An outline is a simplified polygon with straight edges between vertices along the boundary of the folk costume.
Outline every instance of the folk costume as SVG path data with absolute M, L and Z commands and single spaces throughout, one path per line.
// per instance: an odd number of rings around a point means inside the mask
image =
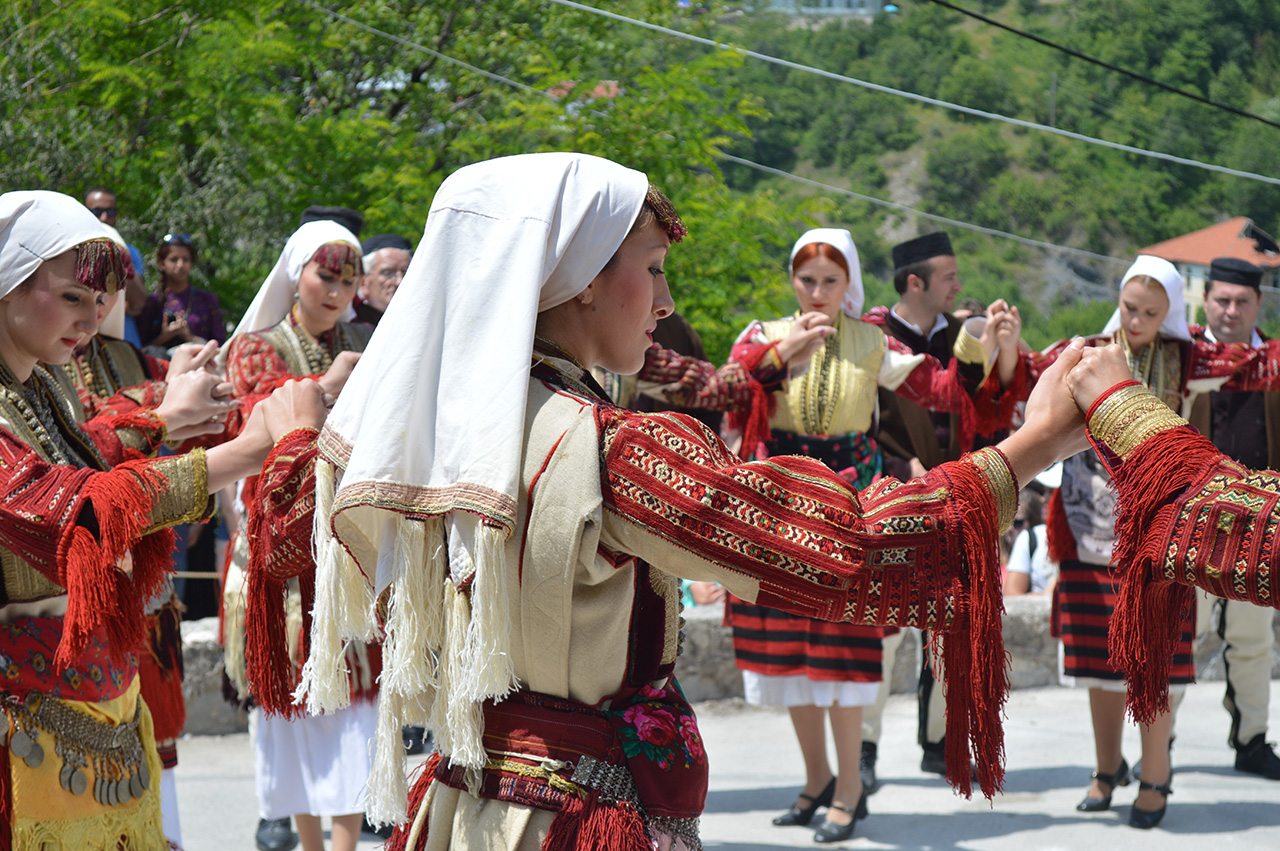
M 838 249 L 845 260 L 850 282 L 835 322 L 835 331 L 808 363 L 795 365 L 776 391 L 745 415 L 731 416 L 731 422 L 744 433 L 743 450 L 746 456 L 804 455 L 822 462 L 857 488 L 869 487 L 882 473 L 881 452 L 870 432 L 874 429 L 877 384 L 941 411 L 973 406 L 954 369 L 947 371 L 931 356 L 913 354 L 873 325 L 859 320 L 864 297 L 858 254 L 848 230 L 821 227 L 803 234 L 793 246 L 789 267 L 794 272 L 795 257 L 808 244 L 823 243 Z M 736 663 L 743 672 L 747 701 L 759 705 L 808 706 L 863 706 L 874 702 L 882 676 L 882 628 L 799 617 L 729 597 L 725 618 L 733 630 Z M 733 349 L 734 362 L 755 366 L 776 355 L 777 344 L 789 334 L 797 315 L 767 322 L 753 321 L 739 337 Z M 956 344 L 962 359 L 975 362 L 980 377 L 987 359 L 982 344 L 965 332 Z M 763 427 L 751 421 L 768 418 Z
M 371 821 L 402 822 L 390 848 L 648 848 L 649 836 L 664 831 L 697 847 L 697 821 L 706 793 L 706 760 L 695 719 L 672 676 L 680 642 L 678 576 L 720 582 L 743 599 L 833 620 L 939 624 L 958 631 L 954 664 L 973 674 L 955 707 L 957 780 L 967 789 L 968 743 L 980 750 L 979 782 L 992 793 L 1000 783 L 998 708 L 1004 689 L 994 531 L 1012 518 L 1017 489 L 1003 455 L 992 449 L 913 484 L 881 483 L 861 499 L 825 465 L 799 457 L 744 464 L 701 424 L 681 414 L 643 415 L 616 408 L 567 351 L 533 337 L 538 313 L 577 296 L 615 254 L 648 197 L 669 237 L 681 237 L 684 227 L 642 174 L 596 157 L 561 153 L 515 156 L 470 165 L 447 178 L 434 198 L 423 241 L 396 296 L 398 310 L 384 319 L 321 433 L 316 471 L 317 596 L 309 658 L 300 688 L 314 712 L 347 704 L 341 641 L 384 636 L 385 663 L 369 808 Z M 399 730 L 406 722 L 429 725 L 441 748 L 409 793 Z
M 106 415 L 85 423 L 75 390 L 39 365 L 24 383 L 0 362 L 0 512 L 0 561 L 3 567 L 3 598 L 0 602 L 0 649 L 5 746 L 0 752 L 0 848 L 81 849 L 91 847 L 167 850 L 157 791 L 160 772 L 151 714 L 139 693 L 137 652 L 146 652 L 145 604 L 163 587 L 173 545 L 171 526 L 201 518 L 211 509 L 203 452 L 155 460 L 144 458 L 164 441 L 163 423 L 148 411 Z M 55 192 L 9 192 L 0 197 L 0 295 L 8 294 L 32 276 L 41 263 L 76 248 L 78 281 L 94 290 L 112 292 L 129 273 L 127 254 L 115 245 L 107 229 L 76 200 Z
M 169 576 L 163 585 L 145 605 L 148 643 L 138 656 L 140 694 L 150 710 L 162 769 L 160 783 L 165 835 L 178 846 L 182 845 L 174 771 L 178 762 L 176 739 L 182 734 L 186 719 L 181 628 L 183 607 Z M 124 300 L 121 296 L 105 318 L 99 332 L 75 354 L 66 368 L 87 417 L 131 413 L 143 409 L 152 410 L 163 401 L 169 363 L 147 355 L 118 336 L 124 328 Z
M 344 815 L 363 811 L 363 791 L 368 772 L 367 741 L 372 737 L 379 662 L 378 649 L 360 644 L 348 648 L 355 705 L 325 717 L 306 717 L 293 702 L 292 693 L 306 655 L 314 584 L 311 550 L 255 534 L 256 516 L 252 511 L 242 521 L 230 546 L 223 604 L 226 671 L 243 698 L 251 695 L 255 703 L 255 754 L 256 776 L 262 818 L 275 819 L 295 814 Z M 242 405 L 227 427 L 235 431 L 257 403 L 291 378 L 321 378 L 341 351 L 362 351 L 372 331 L 367 325 L 341 322 L 320 338 L 311 337 L 301 321 L 293 297 L 304 266 L 314 260 L 338 275 L 350 276 L 353 262 L 359 262 L 359 242 L 346 228 L 332 221 L 315 221 L 302 225 L 292 236 L 227 345 L 226 375 Z M 245 481 L 239 502 L 249 506 L 290 493 L 287 471 L 282 479 L 264 482 L 256 476 Z
M 1270 471 L 1253 471 L 1227 457 L 1136 380 L 1121 383 L 1097 399 L 1086 416 L 1090 439 L 1111 477 L 1119 505 L 1116 523 L 1115 561 L 1124 566 L 1110 628 L 1112 657 L 1118 667 L 1129 672 L 1128 706 L 1138 720 L 1146 720 L 1166 707 L 1170 661 L 1181 638 L 1178 614 L 1190 611 L 1193 587 L 1225 599 L 1243 601 L 1271 609 L 1280 608 L 1280 584 L 1274 580 L 1280 560 L 1280 476 Z
M 1145 661 L 1139 670 L 1121 667 L 1115 655 L 1115 611 L 1121 591 L 1120 578 L 1130 568 L 1117 544 L 1115 497 L 1107 464 L 1096 452 L 1083 452 L 1064 462 L 1061 486 L 1050 501 L 1047 516 L 1049 556 L 1060 563 L 1059 581 L 1054 592 L 1054 629 L 1063 638 L 1063 675 L 1077 685 L 1113 690 L 1134 689 L 1134 676 L 1149 682 L 1154 669 L 1166 677 L 1158 684 L 1162 694 L 1170 684 L 1178 687 L 1194 681 L 1191 606 L 1160 610 L 1177 623 L 1176 639 L 1169 644 L 1170 657 L 1157 662 Z M 1121 329 L 1118 309 L 1100 336 L 1089 340 L 1089 344 L 1105 345 L 1116 341 L 1123 347 L 1136 379 L 1171 411 L 1179 411 L 1194 393 L 1221 390 L 1280 389 L 1280 343 L 1257 349 L 1192 340 L 1186 320 L 1182 277 L 1169 261 L 1140 255 L 1122 279 L 1122 286 L 1137 275 L 1146 275 L 1163 285 L 1170 307 L 1156 339 L 1134 356 Z M 1023 359 L 1033 377 L 1052 363 L 1068 343 L 1064 340 L 1042 355 L 1033 353 Z

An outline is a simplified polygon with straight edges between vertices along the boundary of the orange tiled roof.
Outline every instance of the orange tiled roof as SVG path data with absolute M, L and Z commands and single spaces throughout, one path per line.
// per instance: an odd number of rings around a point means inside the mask
M 1280 249 L 1274 239 L 1259 228 L 1249 218 L 1241 216 L 1143 248 L 1139 253 L 1157 256 L 1173 262 L 1207 266 L 1216 258 L 1231 257 L 1242 259 L 1264 268 L 1280 268 Z

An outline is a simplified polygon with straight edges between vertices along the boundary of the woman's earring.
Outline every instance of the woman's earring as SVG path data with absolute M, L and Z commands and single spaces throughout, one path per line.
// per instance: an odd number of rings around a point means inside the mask
M 587 291 L 585 291 L 577 296 L 577 300 L 581 303 L 586 304 L 588 297 Z

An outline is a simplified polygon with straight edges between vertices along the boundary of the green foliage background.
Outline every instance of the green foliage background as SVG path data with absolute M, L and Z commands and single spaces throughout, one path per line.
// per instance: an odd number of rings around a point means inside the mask
M 888 256 L 893 241 L 935 227 L 843 196 L 833 197 L 720 159 L 723 151 L 874 197 L 900 199 L 931 212 L 1127 260 L 1138 248 L 1233 215 L 1248 215 L 1273 234 L 1280 223 L 1280 193 L 1269 186 L 985 122 L 694 44 L 540 0 L 375 0 L 327 5 L 359 21 L 522 84 L 515 88 L 327 16 L 305 0 L 10 0 L 0 12 L 0 188 L 54 188 L 78 195 L 100 183 L 120 193 L 122 232 L 148 254 L 166 231 L 191 232 L 201 250 L 198 281 L 216 291 L 233 317 L 246 305 L 308 203 L 341 204 L 364 211 L 367 234 L 393 230 L 417 238 L 436 187 L 452 170 L 479 159 L 527 151 L 569 149 L 607 156 L 644 171 L 676 201 L 692 233 L 667 264 L 677 300 L 719 359 L 747 317 L 777 315 L 794 307 L 783 269 L 791 242 L 807 226 L 849 226 L 861 250 L 869 304 L 893 302 Z M 1054 121 L 1077 132 L 1273 175 L 1280 174 L 1280 132 L 1079 62 L 925 2 L 902 2 L 902 12 L 868 21 L 794 17 L 724 6 L 686 16 L 660 0 L 620 0 L 603 5 L 617 12 L 855 77 L 1041 122 L 1049 121 L 1050 76 L 1057 74 Z M 1107 60 L 1271 117 L 1280 117 L 1280 5 L 1256 0 L 1075 0 L 1069 3 L 982 2 L 983 12 Z M 967 294 L 1019 302 L 1032 344 L 1099 329 L 1111 310 L 1112 288 L 1124 266 L 1070 260 L 1012 242 L 953 229 Z M 595 97 L 599 81 L 617 81 L 618 97 Z M 568 95 L 546 96 L 567 81 L 574 83 Z

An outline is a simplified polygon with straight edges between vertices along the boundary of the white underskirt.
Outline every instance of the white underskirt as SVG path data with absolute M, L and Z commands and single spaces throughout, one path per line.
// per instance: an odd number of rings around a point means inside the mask
M 1127 684 L 1126 680 L 1107 679 L 1092 677 L 1075 677 L 1066 675 L 1064 671 L 1065 653 L 1063 642 L 1059 642 L 1059 678 L 1062 686 L 1072 688 L 1095 688 L 1105 692 L 1118 693 L 1127 693 Z M 1187 684 L 1172 684 L 1168 687 L 1170 696 L 1177 696 L 1186 691 Z
M 743 670 L 745 700 L 751 705 L 791 707 L 795 706 L 844 707 L 865 706 L 875 703 L 880 686 L 878 682 L 814 681 L 802 675 L 774 676 Z
M 255 709 L 255 776 L 261 818 L 276 819 L 300 813 L 322 816 L 344 815 L 364 812 L 370 766 L 369 745 L 376 729 L 376 708 L 373 702 L 362 701 L 332 714 L 288 720 Z

